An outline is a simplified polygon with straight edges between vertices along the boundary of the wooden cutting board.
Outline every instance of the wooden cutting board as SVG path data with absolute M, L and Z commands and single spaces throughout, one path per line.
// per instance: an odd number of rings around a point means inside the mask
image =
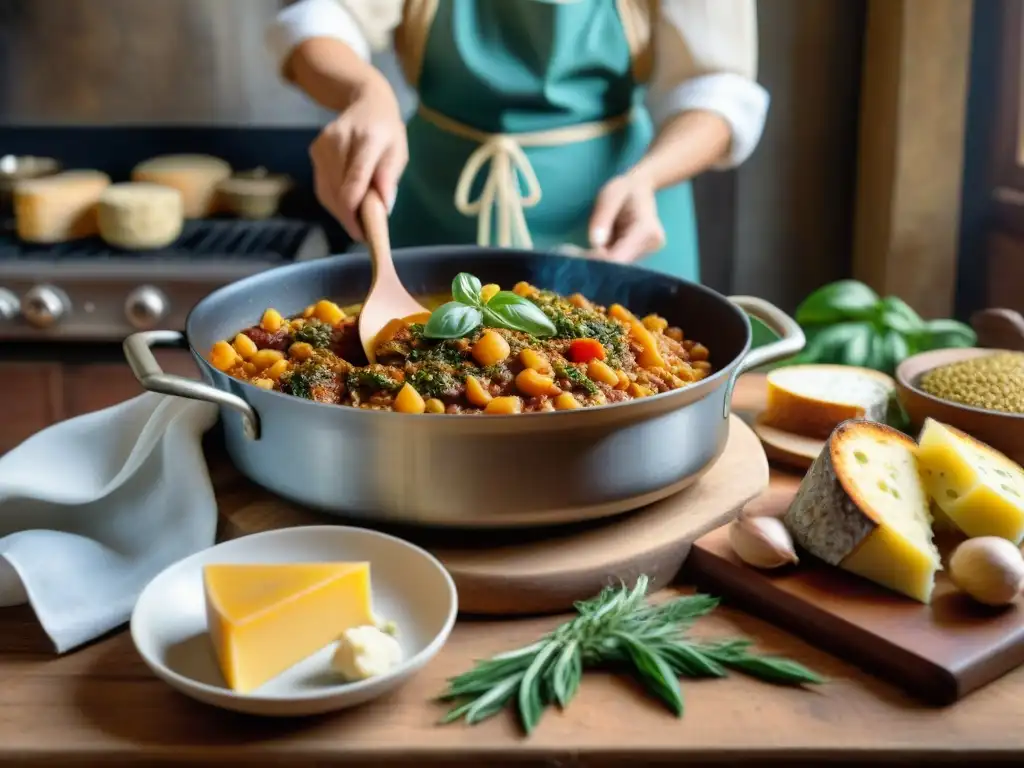
M 695 539 L 730 520 L 749 501 L 762 493 L 768 485 L 768 467 L 763 449 L 750 428 L 734 415 L 730 422 L 730 436 L 724 453 L 696 484 L 678 494 L 629 514 L 603 521 L 529 531 L 474 532 L 391 526 L 373 526 L 420 545 L 437 555 L 452 575 L 459 591 L 460 611 L 470 614 L 510 615 L 560 612 L 570 609 L 574 601 L 592 597 L 604 586 L 647 574 L 655 590 L 675 579 Z M 349 521 L 296 507 L 243 480 L 225 460 L 212 472 L 221 514 L 220 539 L 228 539 L 262 531 L 298 525 L 348 524 L 366 525 L 359 521 Z
M 716 594 L 893 683 L 934 705 L 951 703 L 1024 663 L 1024 600 L 1003 609 L 982 607 L 956 591 L 947 578 L 940 574 L 931 606 L 922 605 L 803 554 L 799 565 L 780 571 L 761 571 L 745 565 L 731 552 L 726 525 L 695 541 L 687 562 L 687 572 L 700 589 Z M 772 494 L 771 504 L 760 504 L 759 512 L 782 515 L 796 490 L 795 484 L 788 493 Z

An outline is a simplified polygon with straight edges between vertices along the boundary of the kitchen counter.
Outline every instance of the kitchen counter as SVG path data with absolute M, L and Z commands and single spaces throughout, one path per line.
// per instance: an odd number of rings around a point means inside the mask
M 529 740 L 520 739 L 512 716 L 500 716 L 477 727 L 435 725 L 443 710 L 430 702 L 448 677 L 467 669 L 473 660 L 531 641 L 561 620 L 557 618 L 460 622 L 442 653 L 406 687 L 361 709 L 308 720 L 273 721 L 253 719 L 208 708 L 178 694 L 149 674 L 124 630 L 65 656 L 56 658 L 27 608 L 0 609 L 0 762 L 19 765 L 208 764 L 221 766 L 306 765 L 478 766 L 676 764 L 696 765 L 761 764 L 795 767 L 837 764 L 971 763 L 975 765 L 1019 762 L 1024 754 L 1024 669 L 1020 669 L 945 710 L 923 706 L 894 688 L 764 622 L 725 607 L 698 623 L 697 632 L 710 635 L 747 634 L 764 650 L 789 655 L 828 677 L 831 682 L 814 691 L 777 688 L 738 676 L 719 681 L 684 682 L 685 716 L 678 721 L 626 680 L 588 673 L 578 696 L 565 713 L 550 712 Z M 49 423 L 129 398 L 139 390 L 124 364 L 25 362 L 0 364 L 0 397 L 7 408 L 0 424 L 0 452 Z M 795 475 L 773 470 L 771 487 L 754 505 L 773 509 L 787 504 L 799 480 Z M 763 378 L 748 375 L 736 389 L 736 407 L 753 408 L 763 399 Z M 163 352 L 164 367 L 183 374 L 195 370 L 184 352 Z

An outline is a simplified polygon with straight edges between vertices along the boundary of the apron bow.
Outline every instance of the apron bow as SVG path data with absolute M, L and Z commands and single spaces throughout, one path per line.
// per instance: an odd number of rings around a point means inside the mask
M 531 249 L 532 242 L 526 222 L 524 210 L 537 205 L 541 199 L 540 185 L 529 159 L 515 139 L 508 135 L 498 134 L 487 138 L 468 158 L 460 175 L 455 193 L 455 207 L 462 215 L 478 217 L 478 244 L 491 243 L 491 229 L 493 213 L 497 208 L 497 245 L 503 247 L 518 246 Z M 474 200 L 470 199 L 471 190 L 478 176 L 486 165 L 488 167 L 481 194 Z M 525 186 L 525 196 L 520 185 L 520 176 Z
M 524 146 L 557 146 L 588 141 L 613 133 L 628 124 L 633 117 L 632 111 L 597 121 L 532 132 L 514 134 L 488 133 L 460 123 L 447 116 L 427 107 L 421 103 L 418 111 L 423 118 L 441 130 L 479 144 L 467 159 L 458 179 L 454 199 L 455 208 L 464 215 L 477 217 L 478 246 L 491 246 L 492 219 L 496 208 L 498 229 L 496 244 L 501 247 L 517 246 L 530 250 L 533 246 L 524 211 L 541 202 L 541 186 L 527 155 L 523 150 Z M 471 200 L 470 196 L 475 180 L 485 166 L 489 166 L 479 198 Z M 525 195 L 520 184 L 520 177 L 525 187 Z

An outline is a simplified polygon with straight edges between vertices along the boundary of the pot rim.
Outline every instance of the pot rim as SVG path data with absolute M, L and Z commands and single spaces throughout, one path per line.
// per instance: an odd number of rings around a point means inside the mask
M 695 384 L 641 398 L 565 411 L 533 412 L 518 414 L 474 414 L 474 418 L 501 419 L 514 416 L 519 420 L 530 418 L 560 416 L 564 419 L 572 417 L 580 418 L 583 412 L 606 412 L 630 406 L 650 405 L 645 410 L 655 411 L 670 407 L 683 407 L 716 389 L 731 376 L 733 371 L 750 352 L 752 333 L 750 321 L 745 312 L 727 298 L 711 288 L 684 280 L 680 280 L 687 288 L 706 293 L 740 317 L 746 327 L 746 337 L 742 350 L 727 364 Z M 267 394 L 295 400 L 294 396 L 272 390 L 262 390 L 248 382 L 233 378 L 214 368 L 192 343 L 190 331 L 193 314 L 207 304 L 217 301 L 222 294 L 235 289 L 252 278 L 248 277 L 221 287 L 207 295 L 190 310 L 185 320 L 185 340 L 194 357 L 212 374 L 240 386 L 242 392 L 258 391 Z M 304 404 L 331 409 L 339 409 L 381 416 L 412 418 L 451 419 L 452 414 L 410 414 L 387 410 L 376 410 L 350 407 L 301 399 Z M 270 272 L 299 272 L 321 266 L 325 260 L 338 261 L 356 258 L 369 263 L 367 254 L 337 254 L 326 258 L 278 266 L 251 277 L 263 276 Z M 429 248 L 417 248 L 395 249 L 393 256 L 397 268 L 404 262 L 416 259 L 419 252 Z M 489 250 L 470 245 L 462 245 L 444 249 L 454 255 L 464 255 Z M 664 278 L 664 274 L 636 265 L 626 265 L 632 269 L 648 272 L 652 278 Z M 546 253 L 542 255 L 560 259 L 570 259 L 575 257 Z M 678 399 L 686 399 L 686 403 L 674 403 Z M 633 412 L 642 410 L 634 406 Z M 693 396 L 696 391 L 701 397 Z
M 563 424 L 572 419 L 597 426 L 602 419 L 594 414 L 605 414 L 605 418 L 633 419 L 676 410 L 704 398 L 724 384 L 731 390 L 739 374 L 755 365 L 796 354 L 805 342 L 798 325 L 784 313 L 765 301 L 746 297 L 729 298 L 706 286 L 681 279 L 674 280 L 687 290 L 704 294 L 725 311 L 733 312 L 744 325 L 746 333 L 742 349 L 730 361 L 696 384 L 642 398 L 565 411 L 535 412 L 516 414 L 477 414 L 472 421 L 479 423 L 503 423 L 512 415 L 522 427 L 536 428 L 539 417 L 548 419 L 544 424 Z M 325 263 L 356 259 L 369 263 L 368 254 L 336 254 L 325 258 L 282 265 L 230 283 L 208 294 L 189 311 L 185 322 L 184 343 L 210 379 L 217 382 L 216 389 L 240 398 L 252 409 L 252 393 L 258 397 L 277 396 L 307 407 L 319 407 L 350 415 L 342 418 L 405 418 L 431 424 L 454 421 L 449 414 L 413 414 L 348 407 L 299 399 L 279 392 L 260 389 L 249 383 L 233 378 L 214 368 L 192 342 L 192 325 L 195 314 L 211 304 L 220 301 L 226 293 L 243 290 L 247 282 L 265 278 L 269 274 L 291 274 L 322 269 Z M 746 311 L 738 304 L 740 300 L 760 305 L 785 332 L 781 340 L 754 352 L 763 358 L 755 364 L 748 363 L 751 357 L 752 327 Z M 462 245 L 444 247 L 444 253 L 455 257 L 482 256 L 498 252 L 510 256 L 536 257 L 567 262 L 578 259 L 564 254 Z M 439 249 L 435 246 L 395 249 L 394 258 L 397 267 Z M 626 269 L 645 272 L 653 279 L 666 279 L 665 274 L 631 263 Z M 723 417 L 728 417 L 728 395 Z M 562 422 L 553 422 L 554 417 L 560 417 Z

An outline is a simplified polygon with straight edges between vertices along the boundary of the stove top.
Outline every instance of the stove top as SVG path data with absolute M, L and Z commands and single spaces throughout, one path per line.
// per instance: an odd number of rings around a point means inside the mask
M 113 249 L 97 237 L 49 246 L 25 244 L 16 238 L 9 226 L 0 229 L 0 341 L 35 339 L 97 341 L 119 341 L 134 331 L 155 328 L 182 330 L 187 313 L 201 298 L 220 286 L 274 266 L 328 256 L 329 244 L 320 226 L 303 221 L 279 218 L 262 221 L 206 220 L 188 222 L 179 240 L 166 249 L 135 253 Z

